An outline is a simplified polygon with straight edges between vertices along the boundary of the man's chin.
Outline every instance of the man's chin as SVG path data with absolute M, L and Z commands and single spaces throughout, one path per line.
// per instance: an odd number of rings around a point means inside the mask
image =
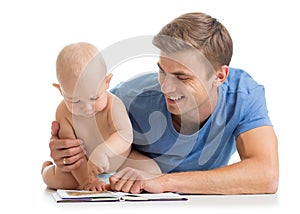
M 170 113 L 174 115 L 180 115 L 180 112 L 177 105 L 176 106 L 172 105 L 168 105 L 167 103 L 167 108 Z

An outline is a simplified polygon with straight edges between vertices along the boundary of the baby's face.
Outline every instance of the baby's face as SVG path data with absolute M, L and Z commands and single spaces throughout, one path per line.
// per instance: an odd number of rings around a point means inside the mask
M 89 63 L 84 70 L 81 75 L 77 78 L 70 78 L 61 85 L 62 92 L 66 105 L 68 109 L 72 114 L 87 117 L 92 117 L 105 108 L 107 104 L 107 98 L 108 94 L 107 90 L 109 86 L 110 75 L 106 76 L 105 68 L 96 62 L 97 63 Z

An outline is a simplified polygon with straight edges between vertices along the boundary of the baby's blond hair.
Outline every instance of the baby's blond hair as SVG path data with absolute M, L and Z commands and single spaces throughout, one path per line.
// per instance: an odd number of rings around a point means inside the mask
M 103 65 L 105 66 L 104 60 L 103 59 L 97 48 L 93 45 L 85 42 L 78 42 L 80 43 L 76 43 L 70 44 L 64 47 L 60 52 L 57 58 L 56 65 L 56 70 L 57 78 L 60 83 L 68 78 L 72 78 L 73 77 L 78 78 L 84 69 L 87 64 L 93 59 L 96 57 L 100 60 Z

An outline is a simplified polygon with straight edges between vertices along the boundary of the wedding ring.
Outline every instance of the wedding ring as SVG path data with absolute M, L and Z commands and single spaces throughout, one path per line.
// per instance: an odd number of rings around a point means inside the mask
M 63 158 L 63 164 L 66 165 L 67 163 L 66 162 L 66 158 Z

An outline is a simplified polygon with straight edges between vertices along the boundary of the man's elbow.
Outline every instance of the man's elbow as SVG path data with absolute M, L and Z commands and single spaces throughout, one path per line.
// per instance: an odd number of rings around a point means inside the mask
M 279 181 L 278 176 L 277 178 L 272 178 L 274 179 L 270 180 L 270 184 L 268 190 L 267 194 L 268 193 L 270 194 L 274 194 L 278 191 Z
M 269 194 L 274 194 L 278 191 L 279 181 L 279 175 L 278 170 L 268 170 L 268 171 L 265 175 L 264 188 L 264 193 Z

